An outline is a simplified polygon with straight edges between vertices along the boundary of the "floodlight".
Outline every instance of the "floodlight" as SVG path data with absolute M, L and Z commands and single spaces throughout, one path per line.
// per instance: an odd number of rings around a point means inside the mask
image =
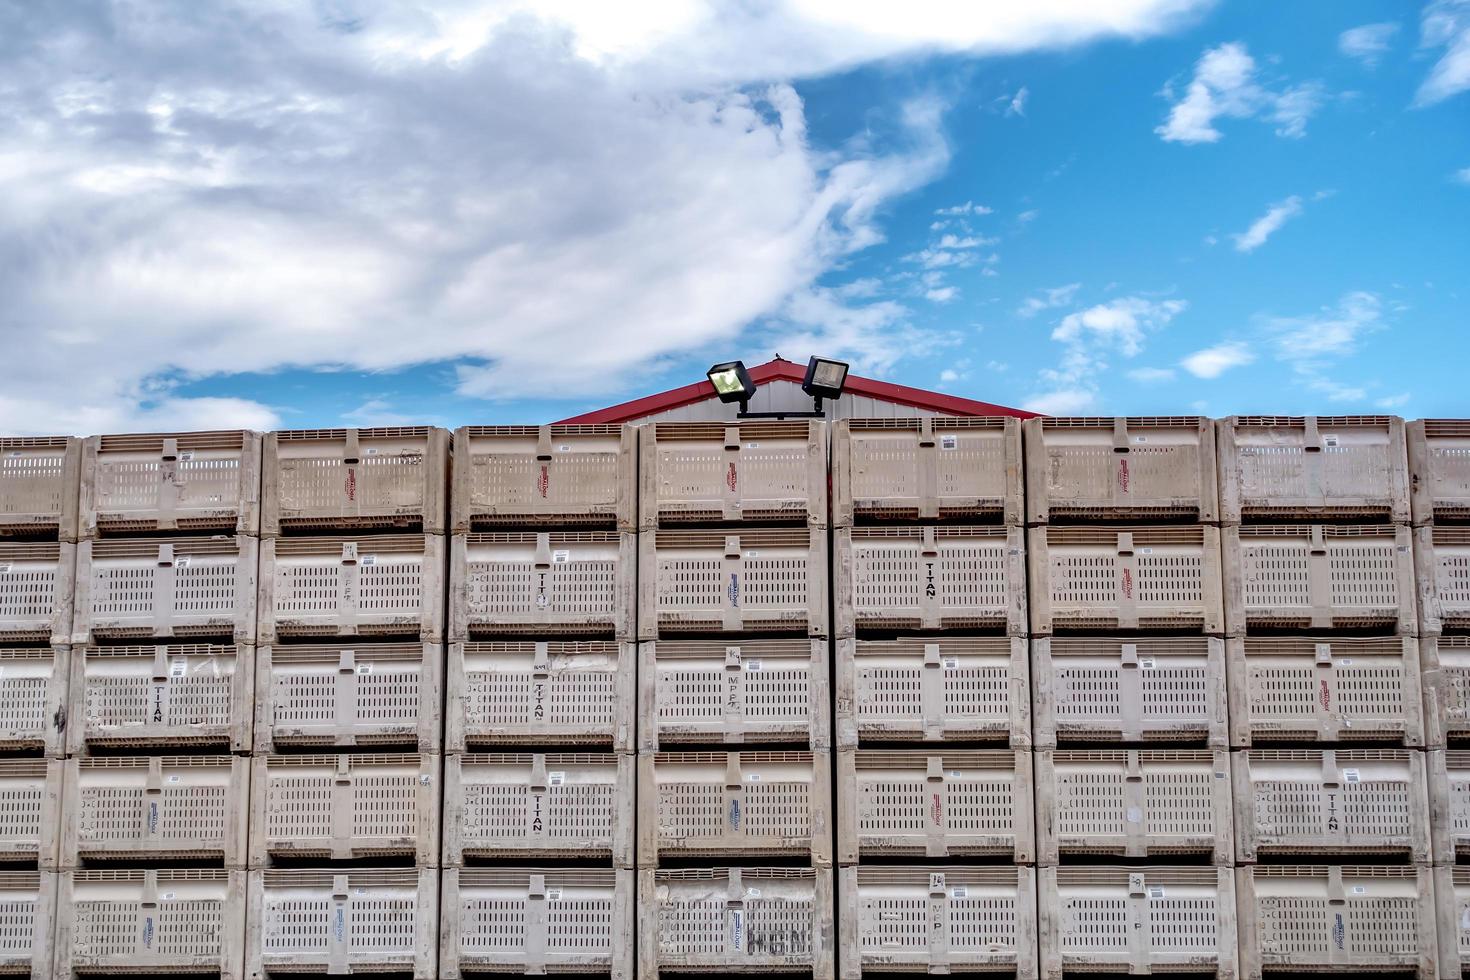
M 818 400 L 818 407 L 822 398 L 835 399 L 839 398 L 844 389 L 849 367 L 848 363 L 812 355 L 809 361 L 802 385 L 803 392 Z
M 738 402 L 742 404 L 746 403 L 756 391 L 756 386 L 742 361 L 738 360 L 716 364 L 707 371 L 707 376 L 722 403 Z

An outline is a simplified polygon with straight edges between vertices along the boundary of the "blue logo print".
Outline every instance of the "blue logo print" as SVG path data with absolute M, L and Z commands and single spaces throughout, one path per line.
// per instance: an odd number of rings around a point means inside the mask
M 738 608 L 740 604 L 739 599 L 739 581 L 738 574 L 732 573 L 730 579 L 730 583 L 727 591 L 729 600 L 732 607 Z
M 1334 943 L 1339 950 L 1343 950 L 1345 945 L 1345 926 L 1343 917 L 1341 913 L 1335 914 L 1335 921 L 1333 929 L 1333 939 Z
M 740 804 L 738 800 L 731 800 L 729 814 L 729 819 L 732 830 L 738 831 L 740 827 L 741 813 Z

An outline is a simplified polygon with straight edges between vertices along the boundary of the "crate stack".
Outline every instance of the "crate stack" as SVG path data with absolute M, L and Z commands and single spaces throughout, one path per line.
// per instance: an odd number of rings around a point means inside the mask
M 452 504 L 450 644 L 448 666 L 440 977 L 453 978 L 476 972 L 597 973 L 630 980 L 633 973 L 636 647 L 634 642 L 636 430 L 615 425 L 464 427 L 455 432 Z
M 1227 644 L 1242 975 L 1333 970 L 1371 974 L 1408 970 L 1426 978 L 1436 975 L 1436 951 L 1427 787 L 1404 423 L 1398 418 L 1370 416 L 1313 417 L 1239 416 L 1217 422 L 1226 591 Z
M 125 970 L 241 977 L 244 951 L 252 679 L 256 636 L 256 580 L 259 545 L 261 437 L 252 431 L 233 430 L 91 436 L 84 441 L 81 463 L 75 597 L 63 775 L 64 816 L 58 829 L 60 874 L 54 971 L 57 978 Z
M 732 423 L 652 423 L 640 427 L 638 636 L 641 683 L 638 742 L 638 973 L 647 980 L 665 973 L 800 973 L 830 980 L 833 974 L 832 765 L 830 729 L 827 427 L 817 421 L 749 420 Z
M 842 976 L 855 978 L 867 971 L 971 972 L 1006 971 L 1036 975 L 1035 848 L 1020 422 L 1013 418 L 926 418 L 843 420 L 834 426 L 832 458 L 835 554 L 836 702 L 840 958 Z
M 1148 973 L 1187 970 L 1234 978 L 1237 958 L 1220 559 L 1214 429 L 1211 420 L 1197 417 L 1035 418 L 1025 423 L 1036 766 L 1041 974 L 1052 979 L 1074 971 Z
M 249 763 L 251 794 L 245 972 L 251 980 L 302 970 L 340 974 L 393 972 L 429 979 L 437 970 L 446 559 L 445 532 L 449 454 L 448 432 L 430 426 L 274 431 L 264 438 L 258 648 L 255 673 L 253 750 Z

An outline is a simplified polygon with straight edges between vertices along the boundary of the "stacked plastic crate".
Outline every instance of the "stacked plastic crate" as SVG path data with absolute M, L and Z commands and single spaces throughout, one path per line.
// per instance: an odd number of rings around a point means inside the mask
M 448 672 L 440 977 L 452 978 L 475 972 L 596 973 L 629 980 L 634 966 L 634 727 L 636 663 L 633 623 L 636 570 L 636 429 L 602 425 L 465 427 L 455 432 L 451 560 L 451 632 Z
M 78 484 L 82 443 L 68 437 L 0 437 L 0 861 L 9 867 L 0 872 L 0 936 L 0 972 L 49 978 L 52 965 L 62 779 L 71 647 L 73 577 L 78 525 Z
M 1015 970 L 1020 977 L 1036 973 L 1035 851 L 1020 422 L 1014 418 L 923 418 L 840 421 L 834 427 L 832 454 L 835 554 L 837 792 L 841 971 L 846 978 L 876 971 L 961 972 Z
M 256 635 L 256 579 L 259 541 L 260 435 L 235 430 L 92 436 L 83 445 L 71 671 L 65 729 L 64 817 L 58 824 L 60 877 L 55 962 L 57 980 L 98 972 L 217 973 L 223 978 L 239 978 L 243 964 L 251 686 Z
M 1237 957 L 1218 510 L 1213 422 L 1199 417 L 1039 418 L 1025 422 L 1036 764 L 1041 968 L 1047 978 L 1077 971 L 1151 973 L 1184 970 L 1234 977 Z
M 437 952 L 445 595 L 445 522 L 449 448 L 447 432 L 429 426 L 281 431 L 265 436 L 254 741 L 250 765 L 249 910 L 245 964 L 251 980 L 294 970 L 346 974 L 393 972 L 425 979 L 437 975 Z
M 639 587 L 638 620 L 640 665 L 638 873 L 639 975 L 652 980 L 662 973 L 779 971 L 831 978 L 834 962 L 831 797 L 827 471 L 827 429 L 822 422 L 749 420 L 737 423 L 655 423 L 640 427 Z
M 1436 957 L 1424 742 L 1404 425 L 1397 417 L 1241 417 L 1218 422 L 1231 712 L 1242 971 L 1249 978 L 1277 972 L 1343 970 L 1374 974 L 1404 970 L 1434 976 Z

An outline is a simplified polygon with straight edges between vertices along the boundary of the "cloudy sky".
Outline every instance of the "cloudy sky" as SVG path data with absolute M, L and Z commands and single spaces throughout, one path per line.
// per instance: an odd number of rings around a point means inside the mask
M 152 428 L 546 421 L 699 378 L 712 360 L 839 355 L 867 375 L 1053 413 L 1393 412 L 1408 416 L 1467 415 L 1464 355 L 1470 326 L 1470 0 L 1311 0 L 1270 6 L 1239 0 L 907 0 L 681 0 L 524 2 L 332 0 L 0 2 L 0 431 L 77 433 Z

